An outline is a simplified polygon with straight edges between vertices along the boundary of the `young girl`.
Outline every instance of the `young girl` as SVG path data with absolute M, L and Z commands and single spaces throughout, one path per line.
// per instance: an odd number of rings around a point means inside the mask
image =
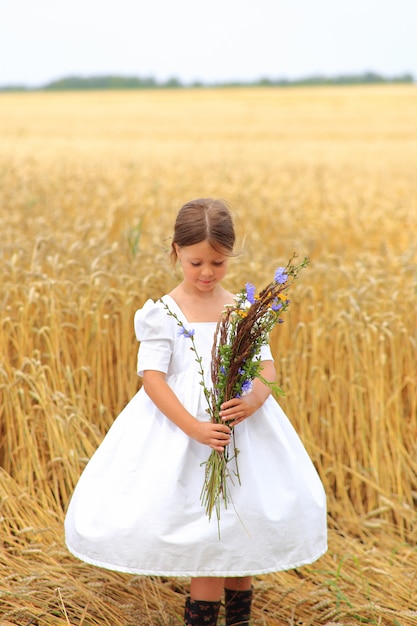
M 249 624 L 253 575 L 294 568 L 314 561 L 326 551 L 326 502 L 321 482 L 300 440 L 266 385 L 255 378 L 251 392 L 222 404 L 222 424 L 210 423 L 195 354 L 163 303 L 189 328 L 193 328 L 195 342 L 209 387 L 211 351 L 216 324 L 226 305 L 232 303 L 234 295 L 221 287 L 236 238 L 228 208 L 220 201 L 201 199 L 185 203 L 177 216 L 172 243 L 172 259 L 182 267 L 183 281 L 159 302 L 148 300 L 135 316 L 135 331 L 140 344 L 138 356 L 138 373 L 143 379 L 142 387 L 117 418 L 83 473 L 72 497 L 66 519 L 66 539 L 69 550 L 80 559 L 104 568 L 143 575 L 179 576 L 191 577 L 190 597 L 186 600 L 185 625 L 215 625 L 224 588 L 227 626 Z M 235 444 L 239 451 L 239 471 L 241 484 L 230 482 L 230 504 L 221 510 L 219 535 L 216 514 L 209 520 L 200 500 L 206 461 L 212 449 L 222 453 L 231 440 L 231 425 L 235 434 Z M 265 346 L 262 355 L 262 376 L 269 381 L 276 379 L 270 348 Z

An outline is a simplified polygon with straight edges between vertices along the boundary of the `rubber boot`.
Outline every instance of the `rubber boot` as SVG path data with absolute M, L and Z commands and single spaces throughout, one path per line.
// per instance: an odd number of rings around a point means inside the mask
M 187 598 L 185 608 L 185 626 L 216 626 L 220 607 L 220 601 L 216 602 L 210 601 L 192 600 L 191 598 Z
M 253 593 L 252 589 L 241 591 L 226 589 L 225 590 L 226 626 L 249 626 L 250 621 L 252 595 Z

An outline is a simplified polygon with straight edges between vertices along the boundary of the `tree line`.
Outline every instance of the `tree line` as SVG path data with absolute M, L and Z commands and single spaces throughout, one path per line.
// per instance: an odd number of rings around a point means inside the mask
M 264 77 L 253 81 L 246 81 L 204 82 L 196 81 L 186 84 L 177 78 L 173 77 L 165 81 L 159 81 L 152 77 L 143 77 L 112 75 L 105 75 L 85 77 L 79 76 L 70 76 L 51 81 L 42 86 L 31 88 L 23 85 L 5 86 L 0 86 L 0 91 L 48 91 L 93 90 L 117 90 L 190 88 L 217 87 L 250 87 L 269 86 L 273 87 L 304 86 L 354 85 L 369 84 L 406 84 L 415 82 L 412 74 L 408 73 L 388 77 L 374 72 L 366 72 L 361 74 L 353 74 L 330 76 L 315 75 L 297 79 L 286 79 L 282 78 L 276 79 Z

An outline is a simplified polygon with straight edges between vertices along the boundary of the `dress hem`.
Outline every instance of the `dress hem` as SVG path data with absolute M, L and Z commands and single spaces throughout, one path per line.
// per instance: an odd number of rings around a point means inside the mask
M 238 570 L 234 571 L 230 570 L 188 570 L 184 571 L 172 570 L 151 570 L 125 567 L 102 562 L 96 559 L 83 556 L 67 544 L 67 548 L 72 555 L 84 562 L 88 564 L 108 570 L 124 573 L 142 576 L 192 577 L 233 577 L 254 576 L 258 575 L 284 571 L 293 569 L 313 563 L 326 553 L 328 548 L 327 544 L 315 555 L 304 560 L 298 561 L 294 563 L 255 570 Z

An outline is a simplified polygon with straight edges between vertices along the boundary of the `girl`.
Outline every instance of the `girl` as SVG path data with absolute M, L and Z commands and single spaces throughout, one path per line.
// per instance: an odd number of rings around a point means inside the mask
M 224 289 L 222 283 L 235 242 L 233 223 L 227 207 L 219 200 L 201 199 L 185 203 L 177 216 L 172 244 L 172 259 L 182 267 L 183 281 L 159 302 L 148 300 L 135 316 L 135 331 L 140 344 L 138 356 L 138 373 L 143 379 L 142 387 L 117 418 L 83 473 L 73 495 L 66 517 L 66 539 L 69 550 L 80 559 L 103 568 L 144 575 L 179 576 L 191 577 L 190 597 L 186 600 L 185 625 L 215 625 L 224 588 L 227 626 L 249 624 L 253 575 L 294 568 L 314 561 L 326 551 L 326 502 L 321 482 L 300 440 L 266 385 L 255 378 L 251 392 L 222 404 L 222 424 L 210 423 L 195 354 L 167 308 L 194 332 L 194 339 L 209 386 L 211 351 L 216 324 L 225 306 L 233 302 L 233 294 Z M 235 428 L 235 444 L 239 450 L 239 470 L 241 485 L 230 483 L 230 504 L 221 511 L 219 536 L 216 518 L 209 520 L 200 502 L 206 461 L 211 449 L 222 453 L 231 440 L 231 426 Z M 276 378 L 270 348 L 265 346 L 262 353 L 262 376 L 269 382 Z

